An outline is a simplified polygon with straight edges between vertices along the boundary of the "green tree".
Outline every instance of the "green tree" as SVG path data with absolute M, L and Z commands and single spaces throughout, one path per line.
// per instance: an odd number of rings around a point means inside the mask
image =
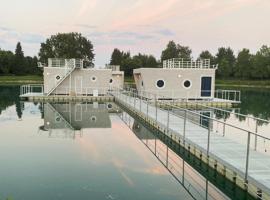
M 214 63 L 214 56 L 207 50 L 203 51 L 202 51 L 199 56 L 199 59 L 210 59 L 212 63 L 213 61 Z
M 121 65 L 123 57 L 123 52 L 116 48 L 113 50 L 113 52 L 111 56 L 110 65 Z
M 24 53 L 22 49 L 21 43 L 19 41 L 16 46 L 15 53 L 15 62 L 11 69 L 11 73 L 18 75 L 26 74 L 25 73 L 25 68 L 24 57 Z
M 239 52 L 236 60 L 235 69 L 235 77 L 241 78 L 244 79 L 250 78 L 252 74 L 252 55 L 251 55 L 249 50 L 244 48 Z
M 233 76 L 235 64 L 236 59 L 234 55 L 233 50 L 230 48 L 226 48 L 222 47 L 218 49 L 218 53 L 216 55 L 215 63 L 219 64 L 218 65 L 217 76 L 227 78 Z
M 167 48 L 163 50 L 161 56 L 161 61 L 168 60 L 166 59 L 176 58 L 191 59 L 191 55 L 192 51 L 188 46 L 182 46 L 179 44 L 177 44 L 173 41 L 169 41 L 169 42 L 166 47 Z
M 48 38 L 45 43 L 41 43 L 41 47 L 39 53 L 40 60 L 43 62 L 47 62 L 48 57 L 49 58 L 78 58 L 88 60 L 92 65 L 94 59 L 93 46 L 91 42 L 87 38 L 82 36 L 81 33 L 77 33 L 71 32 L 73 33 L 59 33 Z
M 0 50 L 0 74 L 5 75 L 10 74 L 12 73 L 12 69 L 14 65 L 15 57 L 13 53 L 14 52 L 8 51 Z
M 263 45 L 253 58 L 253 63 L 252 78 L 259 79 L 263 79 L 270 78 L 270 47 Z

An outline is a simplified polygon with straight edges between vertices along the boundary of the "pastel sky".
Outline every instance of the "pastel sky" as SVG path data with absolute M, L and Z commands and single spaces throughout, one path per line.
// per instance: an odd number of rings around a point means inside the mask
M 250 49 L 253 53 L 264 44 L 270 45 L 270 0 L 41 0 L 0 0 L 0 48 L 13 51 L 17 42 L 21 41 L 24 51 L 26 55 L 37 55 L 41 42 L 51 35 L 60 32 L 67 32 L 76 31 L 81 33 L 93 42 L 96 56 L 95 61 L 96 65 L 101 66 L 109 62 L 111 53 L 114 48 L 118 48 L 125 51 L 129 50 L 133 55 L 139 52 L 151 54 L 159 58 L 162 51 L 170 39 L 178 43 L 190 46 L 193 51 L 193 57 L 196 58 L 201 51 L 206 49 L 215 54 L 218 48 L 222 46 L 230 46 L 237 52 L 244 47 Z

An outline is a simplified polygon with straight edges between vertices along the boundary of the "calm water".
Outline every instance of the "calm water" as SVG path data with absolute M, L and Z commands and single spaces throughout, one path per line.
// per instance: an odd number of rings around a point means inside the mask
M 164 165 L 166 146 L 160 141 L 156 142 L 159 153 L 159 159 L 150 151 L 153 146 L 153 137 L 150 132 L 145 130 L 142 125 L 122 111 L 114 104 L 109 103 L 103 104 L 94 103 L 90 104 L 58 104 L 19 102 L 19 86 L 0 86 L 0 163 L 0 199 L 11 197 L 15 199 L 140 199 L 191 199 L 187 190 L 197 199 L 205 199 L 207 194 L 208 199 L 224 199 L 228 198 L 212 185 L 175 154 L 169 150 L 170 172 Z M 233 111 L 270 120 L 269 100 L 270 96 L 270 90 L 242 90 L 242 104 Z M 253 128 L 252 120 L 231 114 L 226 116 L 226 121 L 246 127 Z M 260 123 L 258 130 L 267 135 L 270 127 L 269 123 Z M 185 177 L 185 184 L 181 185 L 171 173 L 180 177 Z M 217 118 L 221 117 L 218 112 L 213 111 L 213 115 Z M 184 164 L 186 176 L 182 171 Z

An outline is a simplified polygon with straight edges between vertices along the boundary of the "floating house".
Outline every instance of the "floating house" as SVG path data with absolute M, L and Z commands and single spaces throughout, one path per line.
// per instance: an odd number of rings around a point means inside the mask
M 163 68 L 144 68 L 134 69 L 133 73 L 136 86 L 138 93 L 146 97 L 150 93 L 160 98 L 183 99 L 213 99 L 215 96 L 215 73 L 218 65 L 211 65 L 209 59 L 200 60 L 194 61 L 175 58 L 173 59 L 165 60 L 163 63 Z
M 86 62 L 81 59 L 61 59 L 49 58 L 47 64 L 38 63 L 38 66 L 43 68 L 44 83 L 44 87 L 43 94 L 48 96 L 51 95 L 62 95 L 81 96 L 79 95 L 94 96 L 105 95 L 111 87 L 118 87 L 122 88 L 124 83 L 124 72 L 120 71 L 120 67 L 116 66 L 106 65 L 106 67 L 97 69 L 91 66 L 86 66 Z

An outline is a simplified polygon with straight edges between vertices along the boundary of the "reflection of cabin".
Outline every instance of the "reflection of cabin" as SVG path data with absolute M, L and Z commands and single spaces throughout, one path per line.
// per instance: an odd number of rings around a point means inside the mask
M 122 88 L 124 81 L 124 73 L 119 70 L 119 66 L 113 66 L 107 65 L 106 68 L 101 69 L 97 69 L 92 67 L 84 66 L 87 64 L 81 59 L 48 59 L 48 64 L 43 64 L 39 63 L 39 67 L 43 67 L 44 71 L 43 75 L 44 77 L 44 94 L 47 95 L 55 94 L 62 95 L 91 95 L 95 96 L 102 95 L 106 94 L 108 90 L 112 87 L 118 87 Z
M 53 129 L 66 129 L 64 128 L 75 130 L 79 130 L 87 128 L 111 128 L 111 123 L 109 115 L 109 111 L 113 109 L 113 104 L 110 103 L 106 104 L 99 104 L 96 102 L 90 104 L 84 103 L 66 103 L 62 104 L 58 103 L 56 104 L 52 104 L 48 103 L 44 105 L 44 129 L 48 130 Z
M 143 68 L 135 69 L 133 72 L 137 90 L 142 96 L 146 96 L 146 93 L 151 93 L 158 96 L 160 98 L 189 99 L 197 99 L 214 98 L 215 78 L 215 72 L 218 67 L 214 65 L 210 65 L 210 59 L 203 60 L 191 61 L 186 61 L 182 59 L 171 59 L 163 61 L 163 68 Z

